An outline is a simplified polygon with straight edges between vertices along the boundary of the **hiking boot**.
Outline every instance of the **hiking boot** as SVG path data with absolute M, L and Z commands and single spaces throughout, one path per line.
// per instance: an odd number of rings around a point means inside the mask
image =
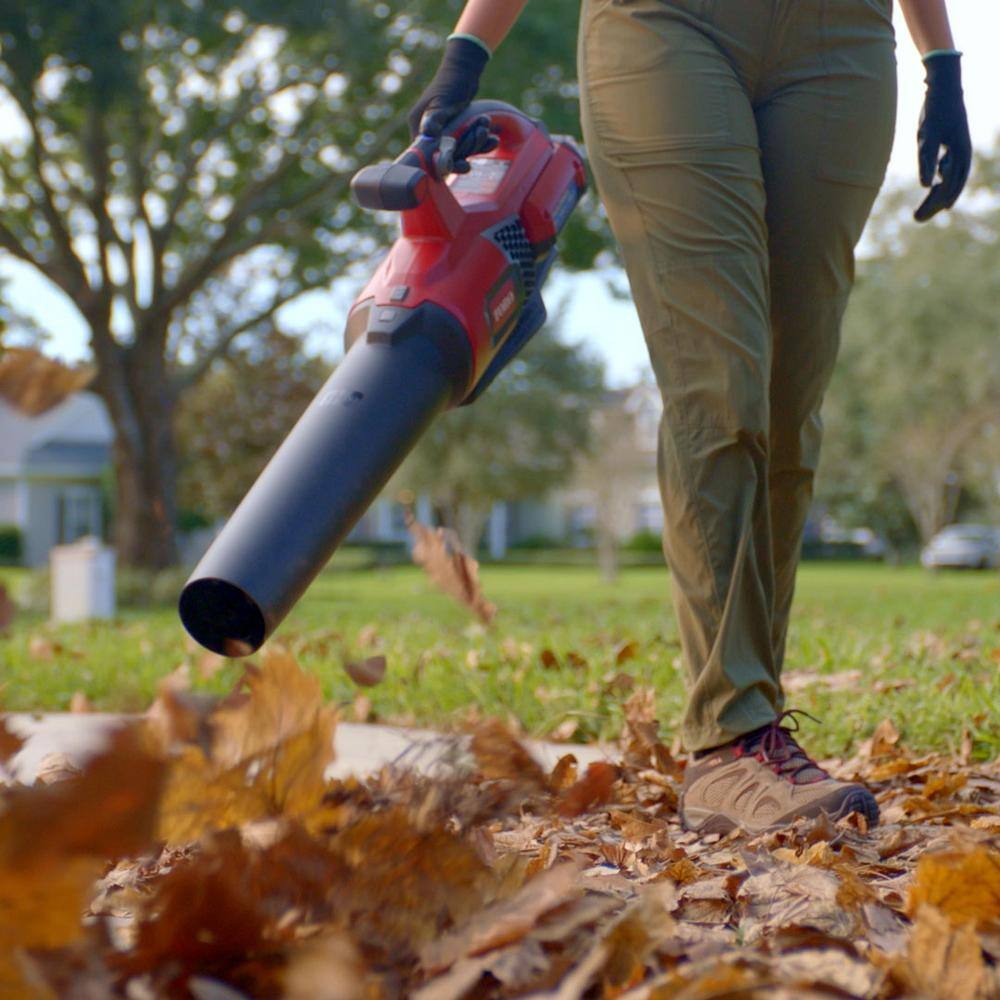
M 754 835 L 788 824 L 801 817 L 812 818 L 824 812 L 834 821 L 854 812 L 860 813 L 871 828 L 878 824 L 879 810 L 873 795 L 863 785 L 837 781 L 815 763 L 798 744 L 793 735 L 798 728 L 797 714 L 808 714 L 792 710 L 783 713 L 771 723 L 722 746 L 698 753 L 686 766 L 680 803 L 680 816 L 685 829 L 701 833 L 726 833 L 738 827 Z M 780 724 L 790 718 L 796 724 L 791 728 Z

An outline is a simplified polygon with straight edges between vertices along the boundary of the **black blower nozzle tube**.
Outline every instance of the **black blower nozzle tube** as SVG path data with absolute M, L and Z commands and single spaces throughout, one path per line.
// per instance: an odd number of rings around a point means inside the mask
M 467 371 L 467 343 L 463 332 L 447 329 L 454 321 L 437 326 L 436 336 L 412 335 L 379 339 L 370 332 L 358 339 L 289 435 L 203 557 L 181 593 L 179 611 L 186 630 L 204 647 L 227 656 L 244 656 L 256 650 L 275 629 L 395 471 L 431 421 L 461 391 Z

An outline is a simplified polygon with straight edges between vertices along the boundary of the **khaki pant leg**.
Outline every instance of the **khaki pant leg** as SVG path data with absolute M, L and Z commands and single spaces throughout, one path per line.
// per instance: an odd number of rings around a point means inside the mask
M 781 669 L 803 529 L 811 501 L 822 430 L 820 407 L 833 370 L 842 318 L 854 276 L 854 250 L 884 175 L 892 142 L 895 113 L 895 59 L 889 0 L 798 0 L 797 19 L 788 25 L 799 49 L 768 82 L 775 96 L 758 107 L 757 120 L 767 198 L 773 343 L 770 400 L 770 498 L 775 576 L 774 657 Z
M 736 72 L 699 19 L 703 0 L 584 0 L 579 57 L 583 127 L 595 179 L 621 250 L 665 407 L 659 442 L 660 485 L 665 513 L 664 549 L 670 570 L 690 693 L 682 734 L 689 750 L 713 746 L 772 720 L 781 702 L 772 646 L 773 570 L 767 494 L 768 399 L 771 358 L 764 190 L 753 110 Z

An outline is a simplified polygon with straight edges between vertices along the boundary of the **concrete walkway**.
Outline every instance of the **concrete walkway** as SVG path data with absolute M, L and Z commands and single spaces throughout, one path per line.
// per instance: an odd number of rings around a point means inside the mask
M 401 728 L 382 725 L 339 722 L 335 732 L 335 760 L 327 772 L 330 777 L 368 774 L 387 764 L 394 763 L 428 773 L 445 766 L 455 756 L 455 739 L 431 730 Z M 51 753 L 64 754 L 77 765 L 102 747 L 109 729 L 133 717 L 98 713 L 56 713 L 40 715 L 11 713 L 4 716 L 11 730 L 26 740 L 25 745 L 9 764 L 9 769 L 16 780 L 29 783 L 33 781 L 44 758 Z M 525 741 L 525 745 L 545 769 L 550 769 L 562 755 L 573 752 L 582 768 L 593 761 L 616 760 L 617 747 Z

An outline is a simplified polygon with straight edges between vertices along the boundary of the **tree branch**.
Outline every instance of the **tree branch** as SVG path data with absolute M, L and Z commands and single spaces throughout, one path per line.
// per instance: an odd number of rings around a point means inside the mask
M 179 394 L 197 383 L 208 371 L 214 362 L 224 356 L 235 339 L 239 336 L 273 317 L 280 308 L 299 296 L 324 285 L 324 279 L 297 286 L 293 291 L 277 295 L 268 306 L 220 334 L 215 341 L 194 364 L 183 369 L 174 379 L 175 392 Z
M 167 311 L 171 311 L 184 302 L 222 266 L 251 249 L 264 244 L 286 224 L 302 214 L 320 197 L 337 197 L 348 188 L 351 178 L 343 174 L 334 174 L 316 181 L 297 196 L 286 201 L 280 207 L 287 217 L 280 222 L 276 220 L 269 225 L 237 242 L 231 242 L 245 221 L 261 206 L 266 195 L 298 161 L 298 156 L 286 153 L 279 164 L 268 175 L 246 189 L 225 220 L 223 232 L 200 257 L 190 263 L 160 305 Z M 378 156 L 383 152 L 390 138 L 399 128 L 400 120 L 391 118 L 376 134 L 371 155 Z M 318 104 L 318 98 L 306 111 L 311 112 Z
M 150 301 L 155 303 L 162 289 L 163 279 L 162 254 L 155 248 L 154 231 L 144 200 L 148 187 L 139 128 L 130 134 L 132 139 L 128 151 L 128 168 L 136 214 L 143 223 L 150 242 L 151 268 L 151 281 L 152 285 Z M 137 329 L 141 322 L 141 310 L 139 306 L 139 282 L 138 269 L 134 261 L 135 241 L 134 236 L 129 245 L 129 255 L 128 259 L 130 286 L 127 298 Z M 136 99 L 133 112 L 138 123 L 143 113 L 142 105 Z
M 48 273 L 49 265 L 45 262 L 37 258 L 29 251 L 15 234 L 4 222 L 0 219 L 0 247 L 21 260 L 32 265 L 52 280 L 56 280 L 54 276 Z
M 60 283 L 72 298 L 89 288 L 84 266 L 72 247 L 71 238 L 55 205 L 53 192 L 44 175 L 44 165 L 48 157 L 38 124 L 38 114 L 30 94 L 22 92 L 21 87 L 8 87 L 7 91 L 15 101 L 28 123 L 32 139 L 31 146 L 31 162 L 34 176 L 42 192 L 40 207 L 52 234 L 69 281 L 68 287 Z
M 195 173 L 199 164 L 214 141 L 222 137 L 239 121 L 274 97 L 287 90 L 300 85 L 302 81 L 289 81 L 269 91 L 245 91 L 244 97 L 230 113 L 222 118 L 211 131 L 199 137 L 205 146 L 199 154 L 193 153 L 183 161 L 181 175 L 168 204 L 166 221 L 156 232 L 156 238 L 162 252 L 174 231 L 180 209 L 188 192 L 187 188 Z M 189 128 L 179 144 L 193 151 L 195 131 Z

